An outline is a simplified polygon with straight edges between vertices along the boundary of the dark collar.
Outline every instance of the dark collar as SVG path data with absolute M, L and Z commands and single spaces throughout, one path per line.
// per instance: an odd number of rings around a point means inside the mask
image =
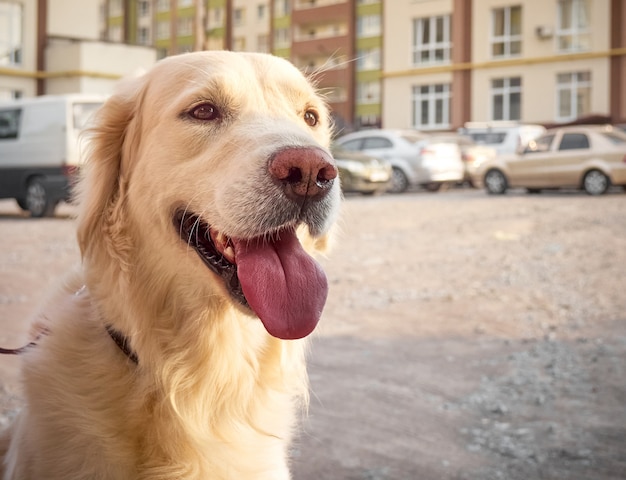
M 110 325 L 106 325 L 106 329 L 109 335 L 121 350 L 133 363 L 138 364 L 138 358 L 135 352 L 130 348 L 129 344 L 129 340 L 120 332 L 116 330 Z

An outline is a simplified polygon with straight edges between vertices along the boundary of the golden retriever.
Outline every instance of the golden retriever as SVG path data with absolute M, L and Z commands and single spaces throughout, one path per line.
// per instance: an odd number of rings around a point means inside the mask
M 197 52 L 164 59 L 141 78 L 125 83 L 104 103 L 92 133 L 89 156 L 79 188 L 78 239 L 83 263 L 36 317 L 43 334 L 24 355 L 23 378 L 25 406 L 0 442 L 0 471 L 4 480 L 51 479 L 197 479 L 289 479 L 288 446 L 298 412 L 306 405 L 308 386 L 305 363 L 306 338 L 319 321 L 327 294 L 327 278 L 312 256 L 324 250 L 339 208 L 341 194 L 336 165 L 328 149 L 332 129 L 327 108 L 310 82 L 289 62 L 269 55 L 225 52 Z

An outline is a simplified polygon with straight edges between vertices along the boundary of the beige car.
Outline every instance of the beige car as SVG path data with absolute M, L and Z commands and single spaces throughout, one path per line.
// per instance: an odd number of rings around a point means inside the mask
M 515 154 L 498 156 L 488 160 L 484 159 L 473 162 L 467 166 L 473 186 L 484 187 L 490 194 L 504 194 L 508 188 L 525 188 L 530 192 L 537 192 L 543 189 L 570 188 L 579 188 L 591 195 L 604 194 L 611 185 L 626 187 L 626 134 L 611 126 L 572 126 L 548 130 Z

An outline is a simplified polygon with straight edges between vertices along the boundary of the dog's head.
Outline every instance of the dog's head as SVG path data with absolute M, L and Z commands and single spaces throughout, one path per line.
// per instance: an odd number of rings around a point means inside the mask
M 79 190 L 80 209 L 78 238 L 85 264 L 93 279 L 106 275 L 104 269 L 128 282 L 153 282 L 141 287 L 168 296 L 181 289 L 164 290 L 162 286 L 176 284 L 193 291 L 198 301 L 213 302 L 216 297 L 224 304 L 258 316 L 270 334 L 283 339 L 300 338 L 311 332 L 319 319 L 326 298 L 327 286 L 325 275 L 310 255 L 325 245 L 328 232 L 337 215 L 340 188 L 336 165 L 328 150 L 331 128 L 327 107 L 314 88 L 290 62 L 268 55 L 222 52 L 199 52 L 165 59 L 139 79 L 123 86 L 102 108 L 93 135 L 89 160 Z

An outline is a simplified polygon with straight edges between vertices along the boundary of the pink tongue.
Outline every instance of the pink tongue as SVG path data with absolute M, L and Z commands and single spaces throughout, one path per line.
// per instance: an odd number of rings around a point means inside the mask
M 319 320 L 326 300 L 328 290 L 326 276 L 318 263 L 304 251 L 293 231 L 280 232 L 280 239 L 271 243 L 256 240 L 252 242 L 234 241 L 238 277 L 244 294 L 250 306 L 259 317 L 270 334 L 281 339 L 296 339 L 305 337 L 313 331 Z

